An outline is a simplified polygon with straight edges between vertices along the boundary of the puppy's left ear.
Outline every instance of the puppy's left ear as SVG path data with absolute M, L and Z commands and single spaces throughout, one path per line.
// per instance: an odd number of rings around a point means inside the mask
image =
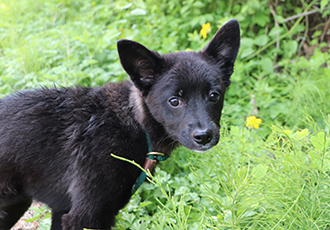
M 227 88 L 231 84 L 230 77 L 233 72 L 234 63 L 236 59 L 238 52 L 240 44 L 240 29 L 238 21 L 234 19 L 228 22 L 221 27 L 214 36 L 205 48 L 201 52 L 214 59 L 218 66 L 222 75 L 224 82 Z
M 124 69 L 130 77 L 135 86 L 141 91 L 143 95 L 147 95 L 151 87 L 154 83 L 156 79 L 159 75 L 161 71 L 163 60 L 161 56 L 157 52 L 149 50 L 144 46 L 137 42 L 129 40 L 124 39 L 117 41 L 117 48 L 120 60 L 121 63 Z

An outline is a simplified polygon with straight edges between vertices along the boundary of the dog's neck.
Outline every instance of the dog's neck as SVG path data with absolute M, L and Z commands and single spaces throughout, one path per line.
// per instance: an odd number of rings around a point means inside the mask
M 134 118 L 150 136 L 150 140 L 153 151 L 163 152 L 169 155 L 175 148 L 179 146 L 179 142 L 175 141 L 170 137 L 168 135 L 161 124 L 154 119 L 147 106 L 141 92 L 133 85 L 130 90 L 130 95 L 129 99 L 130 101 L 130 105 L 133 109 Z

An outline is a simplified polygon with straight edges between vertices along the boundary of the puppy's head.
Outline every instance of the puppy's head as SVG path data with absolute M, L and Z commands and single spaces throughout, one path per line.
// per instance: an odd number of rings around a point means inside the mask
M 169 136 L 174 140 L 179 142 L 184 146 L 195 151 L 206 151 L 218 143 L 219 139 L 219 125 L 226 87 L 230 86 L 230 78 L 237 55 L 240 43 L 240 31 L 238 22 L 235 20 L 231 20 L 220 28 L 205 48 L 198 52 L 182 52 L 160 55 L 156 52 L 150 50 L 136 42 L 128 40 L 122 40 L 118 41 L 118 53 L 123 67 L 130 77 L 136 88 L 140 90 L 143 96 L 145 103 L 154 119 L 162 125 Z

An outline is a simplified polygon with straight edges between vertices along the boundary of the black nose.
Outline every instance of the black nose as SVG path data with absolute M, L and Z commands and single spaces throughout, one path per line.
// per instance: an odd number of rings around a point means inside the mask
M 213 133 L 212 130 L 208 129 L 206 130 L 195 130 L 193 133 L 193 137 L 194 141 L 198 144 L 205 145 L 211 141 L 213 137 Z

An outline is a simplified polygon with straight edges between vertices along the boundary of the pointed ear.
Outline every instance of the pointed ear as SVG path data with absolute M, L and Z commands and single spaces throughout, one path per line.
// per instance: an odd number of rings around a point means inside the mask
M 132 41 L 123 39 L 117 42 L 117 48 L 121 64 L 135 85 L 144 95 L 147 94 L 151 87 L 154 83 L 161 70 L 162 60 L 161 56 L 157 52 L 151 51 L 139 43 Z
M 240 29 L 238 21 L 234 19 L 228 22 L 221 27 L 214 36 L 205 48 L 201 52 L 212 58 L 217 64 L 222 74 L 223 80 L 227 88 L 231 84 L 230 77 L 233 72 L 234 63 L 236 59 L 238 52 L 240 44 Z

